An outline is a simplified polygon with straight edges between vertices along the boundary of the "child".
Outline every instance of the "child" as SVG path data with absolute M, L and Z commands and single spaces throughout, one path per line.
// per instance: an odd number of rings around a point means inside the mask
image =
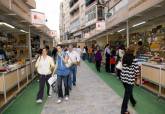
M 110 72 L 113 73 L 115 72 L 115 66 L 116 62 L 115 57 L 114 55 L 111 55 L 110 60 Z

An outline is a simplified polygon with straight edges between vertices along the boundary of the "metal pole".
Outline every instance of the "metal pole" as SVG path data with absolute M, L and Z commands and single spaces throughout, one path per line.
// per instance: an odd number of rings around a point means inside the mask
M 12 1 L 10 0 L 9 3 L 9 9 L 12 10 Z
M 6 85 L 5 74 L 3 72 L 3 89 L 4 95 L 5 103 L 7 103 L 7 94 Z
M 31 43 L 31 36 L 30 25 L 29 27 L 28 40 L 29 47 L 29 51 L 30 65 L 30 69 L 32 77 L 33 79 L 33 74 L 35 73 L 33 73 L 32 60 L 32 56 Z
M 129 24 L 127 19 L 126 29 L 127 27 L 127 49 L 129 46 Z

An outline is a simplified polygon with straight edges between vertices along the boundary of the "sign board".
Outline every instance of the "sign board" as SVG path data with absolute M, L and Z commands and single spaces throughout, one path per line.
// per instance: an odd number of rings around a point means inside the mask
M 106 26 L 105 28 L 105 21 L 100 21 L 96 22 L 96 30 L 100 31 L 105 30 Z
M 57 31 L 53 30 L 49 30 L 51 31 L 48 31 L 49 36 L 54 37 L 58 36 L 57 35 Z
M 46 23 L 46 18 L 45 14 L 40 12 L 32 11 L 31 14 L 32 24 L 37 25 L 45 25 Z
M 85 33 L 84 36 L 85 38 L 89 38 L 90 34 L 89 36 L 89 33 Z

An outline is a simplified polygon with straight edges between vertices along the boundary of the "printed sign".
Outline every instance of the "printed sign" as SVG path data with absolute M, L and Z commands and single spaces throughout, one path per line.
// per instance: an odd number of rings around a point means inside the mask
M 33 11 L 31 12 L 32 24 L 39 25 L 45 25 L 46 23 L 46 18 L 45 14 L 40 12 Z

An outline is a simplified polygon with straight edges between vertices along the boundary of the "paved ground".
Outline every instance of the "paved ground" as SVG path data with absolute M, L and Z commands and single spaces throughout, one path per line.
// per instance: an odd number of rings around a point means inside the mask
M 56 94 L 51 97 L 53 98 L 48 98 L 48 99 L 45 105 L 41 114 L 120 114 L 120 110 L 122 101 L 122 98 L 121 98 L 97 76 L 97 74 L 90 69 L 85 63 L 82 63 L 80 68 L 78 70 L 77 82 L 77 86 L 73 88 L 73 89 L 71 92 L 69 101 L 64 101 L 60 104 L 56 104 L 57 98 Z M 131 112 L 131 114 L 135 114 L 135 113 L 132 108 L 129 107 Z

